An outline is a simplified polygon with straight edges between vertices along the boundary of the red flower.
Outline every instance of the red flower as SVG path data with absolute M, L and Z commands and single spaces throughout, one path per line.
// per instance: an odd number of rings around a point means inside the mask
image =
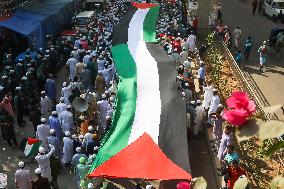
M 254 112 L 255 112 L 256 108 L 254 101 L 250 100 L 248 94 L 244 92 L 236 91 L 238 92 L 233 92 L 231 97 L 226 100 L 227 106 L 232 109 L 230 110 L 225 110 L 223 116 L 223 118 L 233 125 L 238 126 L 236 127 L 243 125 Z

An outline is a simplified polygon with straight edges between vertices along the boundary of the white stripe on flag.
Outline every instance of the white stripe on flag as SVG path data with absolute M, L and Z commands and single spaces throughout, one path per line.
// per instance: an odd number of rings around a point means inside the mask
M 132 143 L 134 141 L 138 138 L 143 135 L 144 132 L 148 133 L 152 138 L 158 145 L 159 127 L 160 123 L 161 107 L 161 103 L 159 85 L 159 77 L 157 63 L 148 50 L 146 44 L 143 40 L 143 22 L 149 10 L 150 9 L 138 9 L 132 18 L 128 30 L 128 47 L 132 56 L 135 61 L 137 69 L 137 92 L 136 109 L 135 116 L 128 144 Z
M 27 157 L 30 153 L 32 149 L 33 145 L 29 145 L 27 142 L 24 150 L 25 157 L 26 155 Z

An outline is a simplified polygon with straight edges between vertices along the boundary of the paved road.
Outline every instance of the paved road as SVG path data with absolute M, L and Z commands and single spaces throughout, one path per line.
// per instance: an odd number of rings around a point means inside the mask
M 284 27 L 284 24 L 275 23 L 269 18 L 262 15 L 262 13 L 254 15 L 252 15 L 251 0 L 235 0 L 231 1 L 225 0 L 221 1 L 222 7 L 223 16 L 223 20 L 224 24 L 228 26 L 232 30 L 237 26 L 239 26 L 243 32 L 242 37 L 242 41 L 244 42 L 246 37 L 250 35 L 254 42 L 251 54 L 249 61 L 243 61 L 241 67 L 251 84 L 257 92 L 257 96 L 263 99 L 263 106 L 279 104 L 280 103 L 284 104 L 284 54 L 282 54 L 282 61 L 277 60 L 273 48 L 269 56 L 267 67 L 265 72 L 260 74 L 258 71 L 259 66 L 258 61 L 258 57 L 257 50 L 263 41 L 268 39 L 270 32 L 271 28 L 276 26 L 280 27 Z M 280 109 L 277 113 L 277 116 L 282 119 L 284 118 Z M 264 102 L 266 98 L 267 102 Z
M 17 169 L 18 169 L 17 165 L 19 161 L 23 161 L 27 162 L 26 166 L 31 172 L 35 179 L 34 171 L 37 167 L 37 164 L 34 159 L 26 159 L 23 154 L 23 152 L 18 149 L 9 147 L 7 144 L 3 143 L 2 137 L 0 137 L 0 173 L 6 173 L 8 176 L 8 189 L 13 189 L 15 188 L 14 183 L 14 174 Z M 73 177 L 73 173 L 70 172 L 70 168 L 64 168 L 61 172 L 58 177 L 58 183 L 60 188 L 76 189 L 75 184 Z M 20 128 L 16 126 L 15 126 L 17 138 L 19 143 L 23 138 L 30 137 L 31 137 L 33 133 L 33 128 L 27 117 L 24 119 L 28 122 L 24 128 Z M 60 87 L 61 88 L 63 81 L 63 80 L 67 78 L 66 69 L 61 69 L 58 75 L 61 76 L 57 78 L 57 90 L 58 92 Z

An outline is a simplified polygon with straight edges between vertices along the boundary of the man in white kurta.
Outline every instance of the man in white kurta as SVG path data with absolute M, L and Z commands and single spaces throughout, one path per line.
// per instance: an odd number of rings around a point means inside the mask
M 72 94 L 71 87 L 70 85 L 67 85 L 67 82 L 64 82 L 63 85 L 61 92 L 61 94 L 64 98 L 64 102 L 67 106 L 68 105 L 70 104 L 69 100 L 69 96 Z
M 67 106 L 64 102 L 64 97 L 62 97 L 61 96 L 60 101 L 56 106 L 56 111 L 58 115 L 59 117 L 61 113 L 67 109 Z
M 196 115 L 195 119 L 195 123 L 193 132 L 194 136 L 197 136 L 198 135 L 201 128 L 202 128 L 203 120 L 205 115 L 205 111 L 202 105 L 201 106 L 201 101 L 199 100 L 197 100 L 197 107 L 195 108 L 196 112 L 195 117 Z
M 63 155 L 62 162 L 63 164 L 67 164 L 71 163 L 73 155 L 73 141 L 70 137 L 70 132 L 68 131 L 65 132 L 65 137 L 63 139 Z
M 52 103 L 51 103 L 50 99 L 46 96 L 45 95 L 45 91 L 42 91 L 41 94 L 42 95 L 40 99 L 40 108 L 42 116 L 42 117 L 47 119 L 50 116 Z
M 73 79 L 75 75 L 75 71 L 76 65 L 78 62 L 74 57 L 73 55 L 72 57 L 68 59 L 66 64 L 69 68 L 70 79 L 73 80 Z
M 49 135 L 50 131 L 50 126 L 46 124 L 46 119 L 44 118 L 41 119 L 41 124 L 37 126 L 36 136 L 42 143 L 41 145 L 46 149 L 47 149 L 47 145 L 48 141 L 47 139 Z
M 204 92 L 204 95 L 203 106 L 207 111 L 209 108 L 209 106 L 213 96 L 213 85 L 212 87 L 211 83 L 212 82 L 208 83 L 208 85 L 203 88 Z
M 85 148 L 86 150 L 88 145 L 88 144 L 92 142 L 93 142 L 93 133 L 92 133 L 94 129 L 92 128 L 94 127 L 90 126 L 88 128 L 88 132 L 84 135 L 83 144 L 83 145 Z
M 51 174 L 50 162 L 49 160 L 55 149 L 56 148 L 52 145 L 49 145 L 51 150 L 46 155 L 46 150 L 42 147 L 39 148 L 39 153 L 35 158 L 39 166 L 38 166 L 42 171 L 42 172 L 41 176 L 45 177 L 49 179 L 49 181 L 52 181 Z
M 32 178 L 29 170 L 23 168 L 25 168 L 25 163 L 21 161 L 21 162 L 18 163 L 18 165 L 20 169 L 18 169 L 15 173 L 15 182 L 16 188 L 21 189 L 32 189 L 32 182 L 31 184 Z
M 189 49 L 190 51 L 194 51 L 196 47 L 196 37 L 193 33 L 188 37 L 187 41 L 187 45 L 188 43 Z
M 211 119 L 210 115 L 216 113 L 218 105 L 220 104 L 220 99 L 218 95 L 218 91 L 215 89 L 213 89 L 213 96 L 210 103 L 208 114 L 208 123 L 211 124 Z
M 108 102 L 106 98 L 106 96 L 104 93 L 102 96 L 102 100 L 97 102 L 98 113 L 98 117 L 100 124 L 100 129 L 104 134 L 106 127 L 106 120 L 107 112 Z
M 74 123 L 73 119 L 73 115 L 71 111 L 71 105 L 68 105 L 66 110 L 61 113 L 59 118 L 61 123 L 63 132 L 65 133 L 67 131 L 71 131 L 73 128 Z

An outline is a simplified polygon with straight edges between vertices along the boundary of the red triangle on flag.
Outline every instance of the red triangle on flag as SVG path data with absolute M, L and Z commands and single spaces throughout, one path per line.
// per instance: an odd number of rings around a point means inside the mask
M 158 4 L 144 3 L 138 3 L 132 2 L 131 4 L 135 7 L 139 9 L 145 9 L 153 7 L 158 5 Z
M 36 143 L 40 141 L 40 140 L 33 138 L 28 138 L 27 141 L 28 144 L 31 145 Z
M 156 143 L 152 139 L 146 132 L 142 136 L 119 152 L 107 161 L 93 171 L 89 176 L 90 177 L 121 178 L 138 178 L 152 180 L 174 180 L 185 179 L 189 180 L 192 178 L 191 175 L 171 161 L 162 151 Z

